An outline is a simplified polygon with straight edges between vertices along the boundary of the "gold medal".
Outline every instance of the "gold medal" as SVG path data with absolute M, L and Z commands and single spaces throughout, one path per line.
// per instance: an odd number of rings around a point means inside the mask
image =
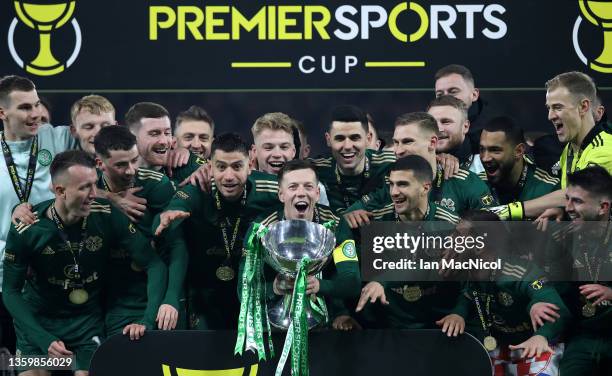
M 409 287 L 405 287 L 403 294 L 404 299 L 409 302 L 415 302 L 419 300 L 422 296 L 422 291 L 420 287 L 418 286 L 411 286 Z
M 589 302 L 587 302 L 582 308 L 582 314 L 583 316 L 588 318 L 593 317 L 596 313 L 596 306 L 595 306 Z
M 235 278 L 235 273 L 233 269 L 229 266 L 221 266 L 216 269 L 216 276 L 219 280 L 224 281 L 230 281 Z
M 88 301 L 88 292 L 84 289 L 75 289 L 70 292 L 69 297 L 69 301 L 74 304 L 78 305 L 83 304 Z
M 497 347 L 497 343 L 496 339 L 492 336 L 489 335 L 484 338 L 483 343 L 484 346 L 487 351 L 492 351 L 496 349 Z

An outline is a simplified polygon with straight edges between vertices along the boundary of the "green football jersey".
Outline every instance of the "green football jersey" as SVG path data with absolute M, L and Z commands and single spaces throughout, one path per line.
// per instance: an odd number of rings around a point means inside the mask
M 454 176 L 447 180 L 443 178 L 444 171 L 440 165 L 438 165 L 437 172 L 432 184 L 432 188 L 429 195 L 429 200 L 441 207 L 460 215 L 467 210 L 474 209 L 478 210 L 492 206 L 495 201 L 487 185 L 474 173 L 468 170 L 460 169 Z M 389 187 L 390 186 L 386 185 L 362 197 L 346 211 L 349 212 L 360 209 L 371 211 L 382 209 L 392 203 Z
M 478 175 L 489 187 L 494 197 L 498 203 L 503 205 L 515 202 L 522 202 L 537 198 L 541 196 L 545 195 L 558 189 L 559 180 L 548 173 L 544 170 L 539 168 L 526 156 L 524 159 L 524 170 L 516 187 L 510 190 L 503 190 L 497 189 L 488 182 L 486 172 L 479 173 Z
M 246 183 L 246 197 L 235 202 L 228 202 L 219 193 L 214 184 L 211 194 L 202 192 L 199 187 L 187 186 L 176 192 L 166 210 L 179 210 L 189 212 L 191 216 L 185 220 L 178 220 L 172 223 L 169 230 L 182 226 L 189 253 L 189 263 L 187 277 L 191 322 L 192 327 L 202 329 L 229 329 L 235 326 L 239 308 L 236 293 L 236 279 L 221 275 L 222 267 L 230 267 L 232 271 L 237 272 L 244 236 L 252 220 L 264 212 L 268 212 L 280 205 L 278 198 L 278 184 L 275 175 L 257 171 L 252 171 Z M 153 226 L 153 231 L 160 222 L 157 216 Z M 228 247 L 231 255 L 228 260 Z
M 436 328 L 435 322 L 449 313 L 453 306 L 451 302 L 455 300 L 460 291 L 461 285 L 456 282 L 433 282 L 425 280 L 421 281 L 397 282 L 384 282 L 380 283 L 385 287 L 385 294 L 390 304 L 384 307 L 382 312 L 379 312 L 376 325 L 400 329 Z M 434 223 L 438 221 L 447 222 L 453 225 L 457 224 L 460 219 L 456 214 L 430 201 L 428 210 L 422 221 L 427 222 L 424 231 L 440 231 L 440 225 Z M 394 207 L 392 202 L 381 209 L 373 211 L 374 215 L 373 220 L 378 221 L 397 221 Z M 374 315 L 373 307 L 366 306 L 366 310 L 373 311 L 369 315 Z M 437 274 L 437 270 L 430 272 Z M 422 276 L 427 279 L 426 275 Z
M 158 171 L 168 176 L 177 189 L 179 184 L 189 177 L 199 168 L 203 165 L 207 163 L 207 160 L 194 154 L 190 152 L 190 155 L 187 164 L 176 168 L 172 170 L 172 175 L 171 177 L 166 167 L 164 167 Z
M 143 312 L 147 304 L 147 275 L 143 270 L 134 267 L 128 250 L 114 247 L 111 251 L 111 264 L 114 272 L 113 277 L 109 278 L 106 299 L 107 331 L 108 336 L 119 332 L 130 318 Z M 151 231 L 152 223 L 155 216 L 165 209 L 174 194 L 174 188 L 169 178 L 159 172 L 139 167 L 136 172 L 133 187 L 142 189 L 134 194 L 147 200 L 145 213 L 135 225 L 147 238 L 152 239 L 153 235 Z M 185 252 L 180 252 L 180 247 L 185 247 L 180 231 L 177 230 L 163 242 L 156 242 L 157 251 L 169 268 L 168 289 L 162 304 L 169 304 L 179 309 L 179 296 L 182 292 L 182 288 L 187 266 L 187 257 L 183 257 Z M 109 185 L 105 180 L 102 172 L 98 170 L 98 189 L 109 191 Z
M 491 334 L 502 344 L 519 344 L 534 335 L 542 335 L 550 342 L 558 338 L 568 324 L 571 315 L 556 289 L 547 279 L 544 272 L 532 263 L 528 263 L 519 259 L 515 259 L 508 261 L 502 259 L 502 269 L 493 276 L 494 282 L 467 282 L 453 312 L 462 316 L 466 321 L 466 325 L 480 340 L 490 333 L 485 332 L 478 313 L 477 301 L 486 322 L 491 325 Z M 561 309 L 556 312 L 561 316 L 554 323 L 545 321 L 544 325 L 533 331 L 529 312 L 532 306 L 539 302 L 545 302 L 554 304 Z M 486 309 L 488 302 L 489 310 Z
M 124 214 L 104 200 L 100 199 L 93 202 L 83 231 L 81 222 L 64 228 L 71 246 L 68 247 L 54 221 L 46 215 L 54 200 L 46 201 L 35 206 L 33 210 L 39 217 L 33 225 L 20 224 L 12 227 L 9 234 L 4 262 L 4 285 L 3 298 L 6 306 L 21 328 L 32 336 L 32 341 L 45 352 L 51 342 L 60 338 L 44 329 L 37 321 L 38 317 L 63 318 L 74 317 L 78 315 L 99 314 L 102 309 L 103 282 L 112 277 L 109 262 L 111 250 L 117 248 L 127 249 L 136 266 L 147 270 L 149 276 L 147 288 L 149 298 L 143 321 L 149 328 L 153 326 L 159 306 L 166 288 L 167 278 L 167 268 L 151 248 L 148 239 L 135 228 Z M 81 304 L 75 304 L 69 297 L 73 289 L 85 289 L 89 298 Z M 81 278 L 76 281 L 75 260 L 78 261 Z M 82 253 L 78 254 L 81 235 L 85 231 Z M 27 277 L 29 267 L 33 272 L 33 277 Z
M 336 213 L 342 213 L 350 206 L 365 194 L 371 192 L 384 185 L 385 179 L 391 164 L 395 162 L 396 158 L 393 152 L 387 151 L 382 152 L 374 151 L 368 149 L 365 153 L 366 163 L 362 174 L 354 176 L 345 176 L 340 173 L 335 160 L 333 157 L 319 158 L 311 160 L 315 166 L 318 177 L 321 182 L 325 187 L 331 209 Z

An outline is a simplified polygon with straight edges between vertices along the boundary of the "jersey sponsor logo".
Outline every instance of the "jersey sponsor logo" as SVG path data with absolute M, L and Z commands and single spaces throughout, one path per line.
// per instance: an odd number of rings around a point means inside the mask
M 355 246 L 353 242 L 347 242 L 343 245 L 342 250 L 343 254 L 348 258 L 354 258 L 356 255 L 356 251 Z
M 10 252 L 9 250 L 5 250 L 4 259 L 6 261 L 14 262 L 15 260 L 15 254 Z
M 53 158 L 51 153 L 47 149 L 43 149 L 39 151 L 38 156 L 38 161 L 41 165 L 46 166 L 47 166 L 51 163 Z
M 452 199 L 448 198 L 443 198 L 440 202 L 440 206 L 446 207 L 447 208 L 452 211 L 455 211 L 455 207 L 456 209 L 455 203 Z
M 95 252 L 102 248 L 103 240 L 98 236 L 89 236 L 85 241 L 85 248 L 91 252 Z
M 74 274 L 75 268 L 75 264 L 70 264 L 65 266 L 63 272 L 66 278 L 70 279 L 74 279 L 75 277 L 75 272 Z
M 488 194 L 482 197 L 481 198 L 481 202 L 486 206 L 490 206 L 493 204 L 494 200 L 492 195 Z

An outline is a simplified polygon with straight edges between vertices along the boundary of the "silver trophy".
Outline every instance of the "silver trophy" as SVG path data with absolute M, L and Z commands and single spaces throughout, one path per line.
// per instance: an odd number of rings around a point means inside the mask
M 299 263 L 304 256 L 308 256 L 311 261 L 309 265 L 308 275 L 313 275 L 321 271 L 328 261 L 335 245 L 335 236 L 333 232 L 321 225 L 313 222 L 302 220 L 286 220 L 272 224 L 261 242 L 266 249 L 264 258 L 269 265 L 284 277 L 295 279 Z M 270 324 L 281 329 L 288 329 L 290 324 L 291 294 L 288 294 L 269 305 L 268 314 Z M 307 304 L 306 314 L 308 327 L 310 329 L 320 324 Z

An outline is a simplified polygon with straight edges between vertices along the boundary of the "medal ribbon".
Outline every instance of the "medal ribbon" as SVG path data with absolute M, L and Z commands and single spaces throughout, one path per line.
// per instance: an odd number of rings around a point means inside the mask
M 25 185 L 22 189 L 17 172 L 17 168 L 8 145 L 5 139 L 4 132 L 0 132 L 0 141 L 3 153 L 9 174 L 14 190 L 21 203 L 29 202 L 28 201 L 31 191 L 33 185 L 33 181 L 36 169 L 38 149 L 38 140 L 37 136 L 33 136 L 30 152 L 27 172 Z
M 474 302 L 476 306 L 479 318 L 481 322 L 483 328 L 485 332 L 491 335 L 490 328 L 493 323 L 487 320 L 490 314 L 490 307 L 491 297 L 488 293 L 485 304 L 485 311 L 483 312 L 478 295 L 478 291 L 473 290 L 473 294 Z
M 267 313 L 265 298 L 266 292 L 265 281 L 263 275 L 263 246 L 260 239 L 268 232 L 268 228 L 258 223 L 254 223 L 253 227 L 247 235 L 245 269 L 240 282 L 242 286 L 240 312 L 238 322 L 238 333 L 234 353 L 242 355 L 244 349 L 257 351 L 258 360 L 267 360 L 267 355 L 264 344 L 263 319 L 265 316 L 266 326 L 268 336 L 267 340 L 270 354 L 270 358 L 274 357 L 274 350 L 271 335 L 271 331 Z
M 75 278 L 79 280 L 79 284 L 84 285 L 81 275 L 81 271 L 79 267 L 80 256 L 83 250 L 86 236 L 87 234 L 87 216 L 82 220 L 80 237 L 79 242 L 77 256 L 73 251 L 64 226 L 54 206 L 54 202 L 50 210 L 51 217 L 59 231 L 60 238 L 66 243 L 67 248 L 73 257 Z
M 237 216 L 235 221 L 234 226 L 231 242 L 231 244 L 229 240 L 226 227 L 225 225 L 221 226 L 222 236 L 226 253 L 226 259 L 223 265 L 229 266 L 231 263 L 231 257 L 234 250 L 236 244 L 236 240 L 239 228 L 241 217 Z M 219 191 L 215 189 L 215 200 L 216 208 L 220 215 L 222 209 Z M 243 196 L 241 200 L 241 205 L 243 208 L 246 204 L 246 200 L 247 190 L 244 186 Z M 226 215 L 225 221 L 226 219 L 227 226 L 231 227 L 231 220 Z
M 290 351 L 291 353 L 291 376 L 308 376 L 308 324 L 306 318 L 306 305 L 310 303 L 310 300 L 306 294 L 308 267 L 310 263 L 310 259 L 306 256 L 299 261 L 291 302 L 291 323 L 289 327 L 279 362 L 276 369 L 275 376 L 281 376 L 285 364 Z
M 335 171 L 338 188 L 343 194 L 343 200 L 345 205 L 345 209 L 351 206 L 351 201 L 349 195 L 350 193 L 343 187 L 341 176 L 338 165 L 336 163 L 336 167 Z M 370 168 L 369 159 L 364 155 L 365 161 L 364 166 L 364 170 L 362 173 L 362 180 L 360 190 L 364 185 L 364 181 L 368 180 L 370 176 Z

